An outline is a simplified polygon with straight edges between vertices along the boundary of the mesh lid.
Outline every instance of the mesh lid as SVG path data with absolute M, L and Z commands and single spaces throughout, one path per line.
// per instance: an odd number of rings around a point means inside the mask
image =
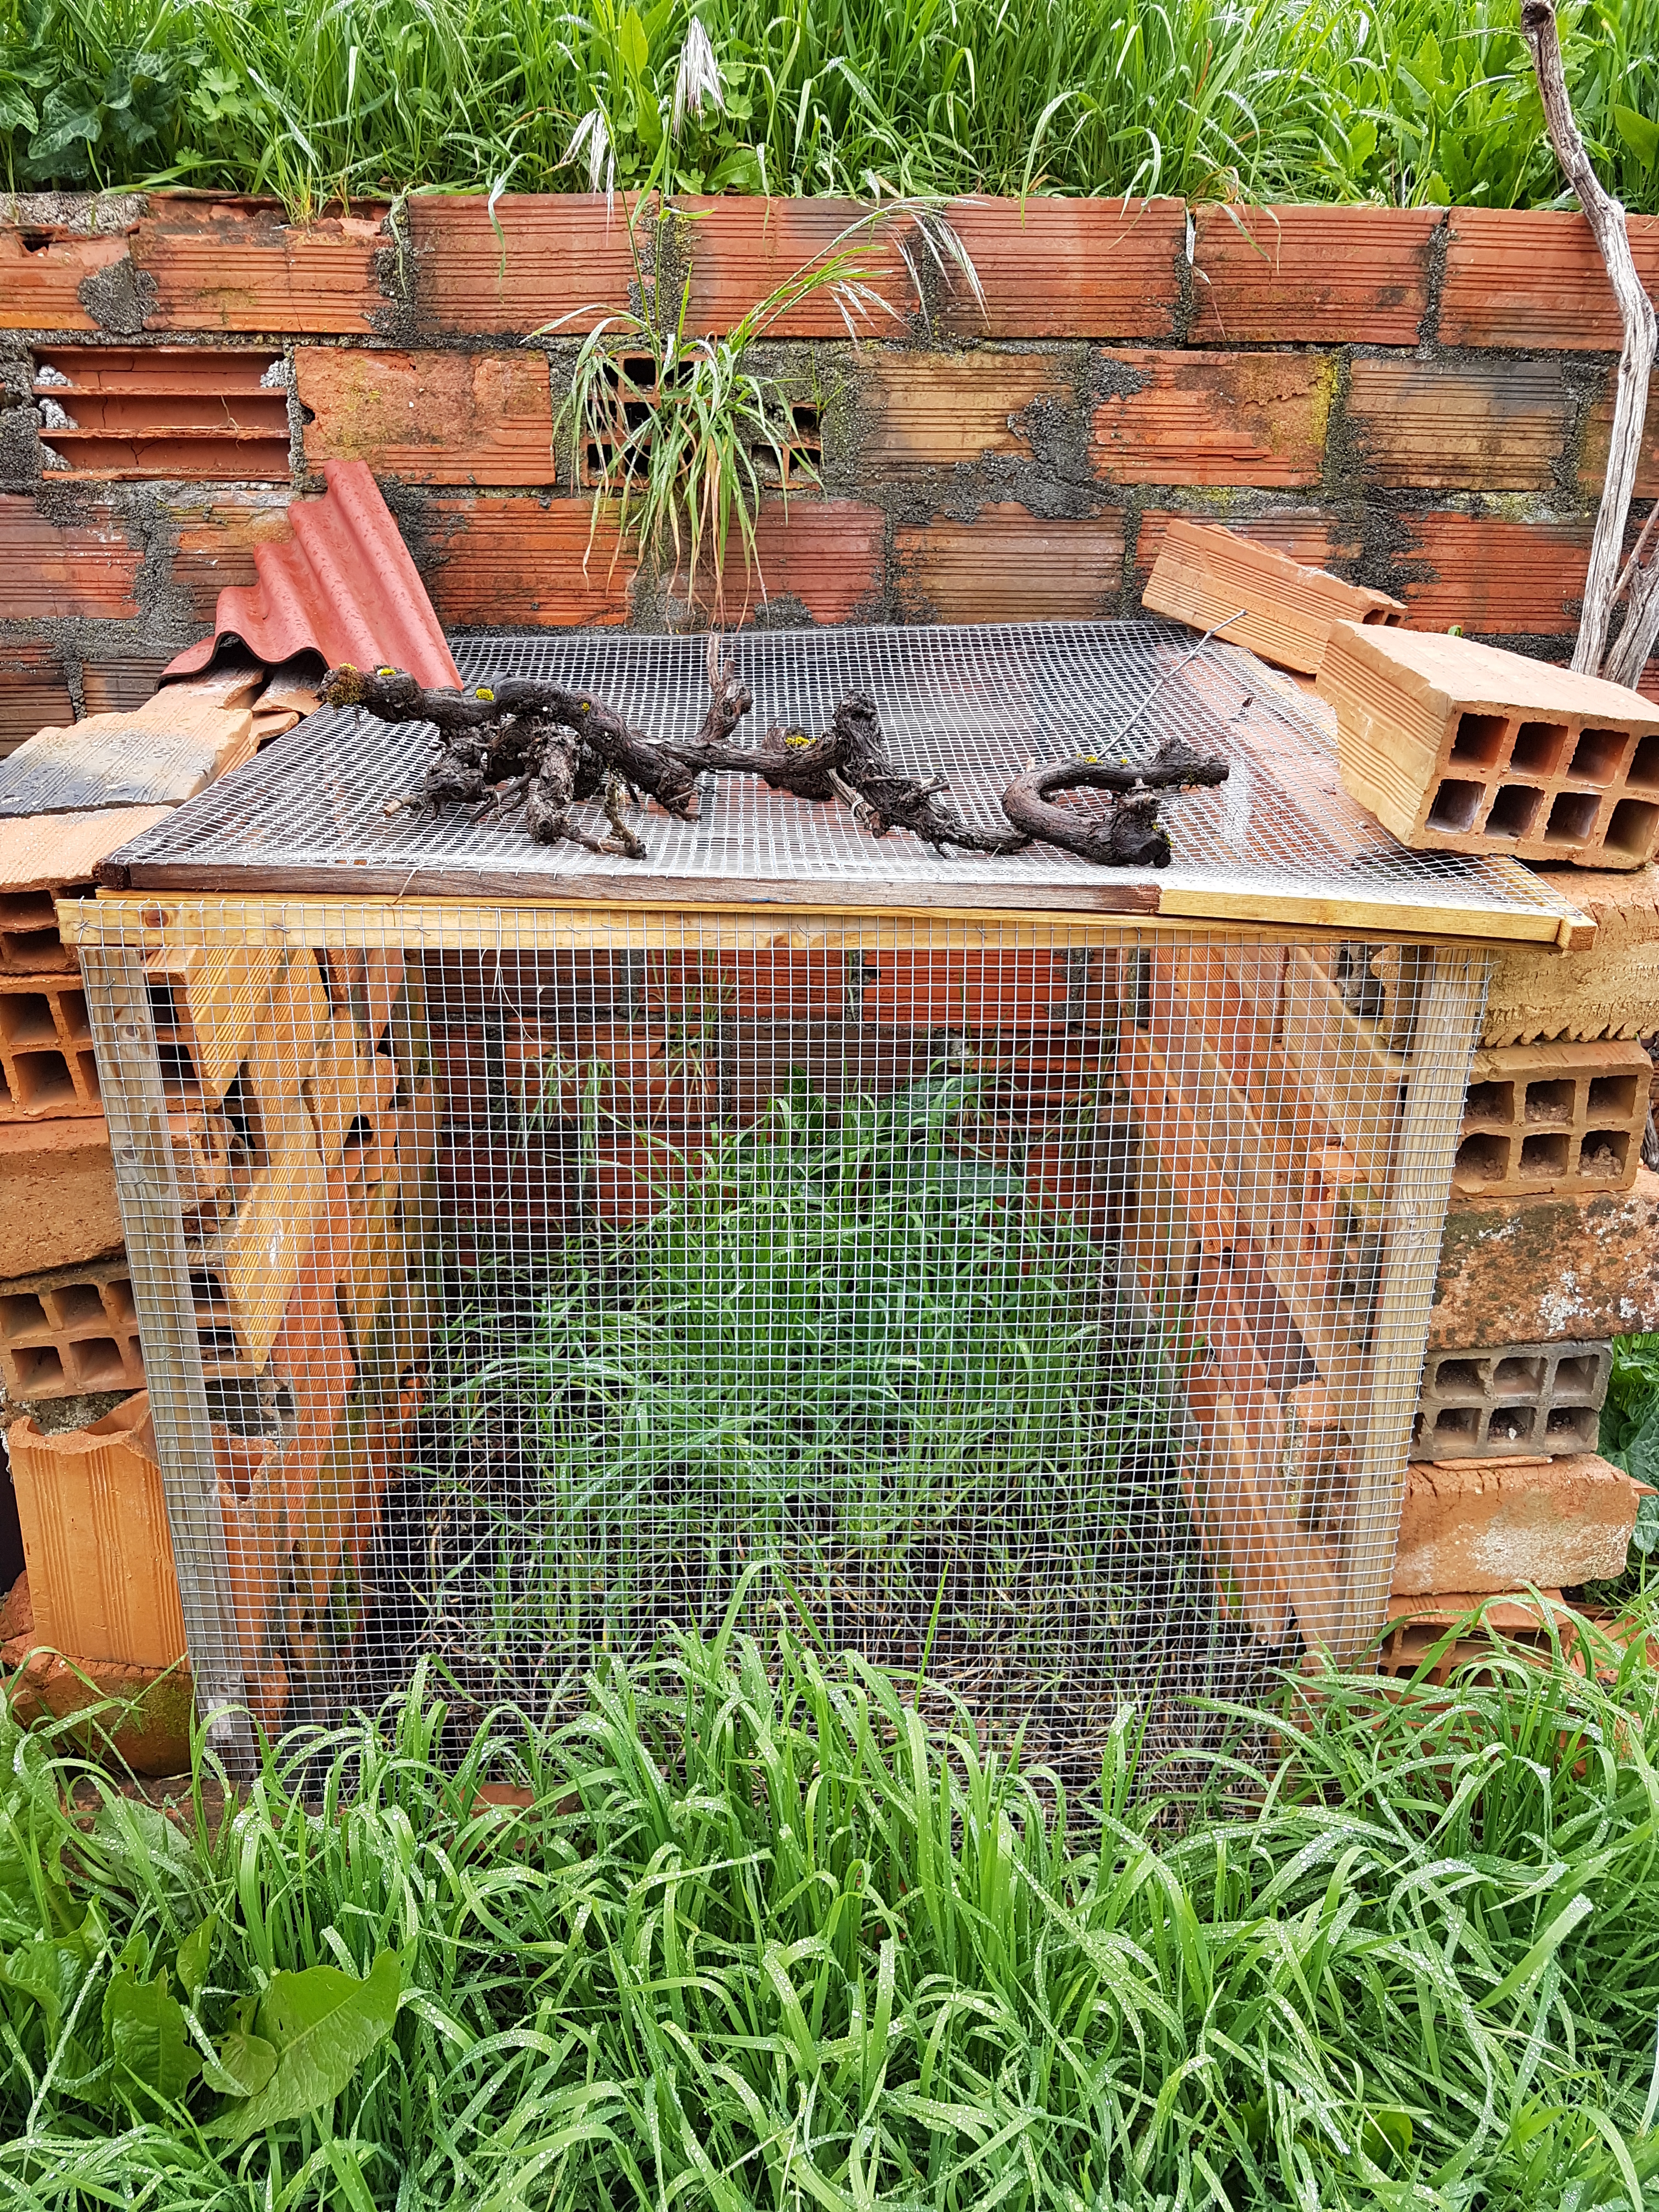
M 1174 798 L 1164 808 L 1175 860 L 1162 872 L 1103 868 L 1045 844 L 1001 858 L 939 848 L 902 830 L 876 840 L 840 805 L 814 805 L 739 775 L 704 778 L 699 820 L 680 823 L 650 805 L 637 820 L 647 856 L 638 861 L 533 842 L 519 821 L 500 828 L 453 808 L 434 821 L 382 810 L 417 782 L 434 738 L 427 725 L 388 726 L 353 710 L 321 712 L 122 849 L 132 887 L 710 904 L 775 902 L 1159 912 L 1199 920 L 1324 921 L 1334 898 L 1359 910 L 1352 923 L 1492 938 L 1553 936 L 1543 924 L 1562 904 L 1515 863 L 1408 851 L 1341 790 L 1329 710 L 1246 652 L 1158 623 L 1101 623 L 744 632 L 728 645 L 756 704 L 738 738 L 778 722 L 819 730 L 849 690 L 874 697 L 891 753 L 909 769 L 946 777 L 952 802 L 969 821 L 1003 827 L 1000 792 L 1024 769 L 1082 751 L 1146 759 L 1170 734 L 1230 761 L 1225 784 Z M 702 637 L 567 631 L 472 637 L 455 647 L 467 683 L 516 674 L 596 692 L 651 735 L 671 741 L 696 731 L 708 700 Z M 1081 793 L 1065 802 L 1085 811 L 1108 802 Z

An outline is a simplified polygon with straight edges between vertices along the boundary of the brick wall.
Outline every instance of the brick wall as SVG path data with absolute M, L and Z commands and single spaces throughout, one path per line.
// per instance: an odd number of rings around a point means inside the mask
M 1163 201 L 963 204 L 953 217 L 981 280 L 983 304 L 924 269 L 929 301 L 852 344 L 830 300 L 811 300 L 766 344 L 822 429 L 823 489 L 760 520 L 765 622 L 941 619 L 1131 613 L 1170 514 L 1212 516 L 1407 600 L 1414 617 L 1561 656 L 1575 624 L 1610 415 L 1619 325 L 1598 258 L 1580 217 L 1553 214 L 1350 209 L 1232 211 Z M 379 475 L 448 627 L 663 623 L 674 616 L 671 580 L 632 580 L 601 528 L 585 574 L 592 502 L 552 425 L 579 332 L 627 306 L 635 274 L 622 201 L 529 197 L 415 199 L 398 217 L 372 205 L 300 228 L 264 203 L 129 196 L 83 204 L 14 202 L 0 242 L 0 744 L 52 718 L 122 702 L 208 624 L 222 586 L 253 580 L 252 548 L 332 454 L 362 457 Z M 640 227 L 641 258 L 676 300 L 689 281 L 689 327 L 721 331 L 848 219 L 834 204 L 716 200 Z M 1659 279 L 1659 220 L 1632 222 L 1638 267 Z M 1659 496 L 1659 411 L 1638 492 Z M 890 252 L 877 288 L 904 307 L 906 272 Z

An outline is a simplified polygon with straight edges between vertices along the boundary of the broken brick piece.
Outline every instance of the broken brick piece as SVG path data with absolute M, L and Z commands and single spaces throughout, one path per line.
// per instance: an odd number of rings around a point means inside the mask
M 86 1429 L 48 1434 L 29 1417 L 11 1425 L 6 1440 L 30 1574 L 36 1638 L 61 1650 L 147 1666 L 169 1666 L 185 1652 L 184 1625 L 147 1393 L 141 1392 Z
M 1595 936 L 1587 950 L 1560 952 L 1553 946 L 1510 945 L 1494 951 L 1483 1027 L 1483 1042 L 1490 1047 L 1560 1039 L 1630 1038 L 1659 1030 L 1659 870 L 1651 866 L 1628 872 L 1563 872 L 1545 878 L 1595 923 Z
M 1167 615 L 1203 632 L 1220 625 L 1225 641 L 1247 647 L 1277 665 L 1310 675 L 1318 669 L 1334 622 L 1389 625 L 1403 623 L 1407 611 L 1403 604 L 1379 592 L 1348 584 L 1322 569 L 1305 567 L 1287 556 L 1220 526 L 1176 520 L 1169 522 L 1142 599 L 1146 611 Z
M 1409 1595 L 1438 1591 L 1504 1592 L 1531 1585 L 1564 1587 L 1618 1576 L 1624 1571 L 1643 1486 L 1593 1453 L 1545 1460 L 1472 1462 L 1457 1467 L 1414 1465 L 1409 1468 L 1392 1588 Z

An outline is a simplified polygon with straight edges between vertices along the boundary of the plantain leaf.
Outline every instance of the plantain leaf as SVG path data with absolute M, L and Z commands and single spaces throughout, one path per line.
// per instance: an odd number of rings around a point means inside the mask
M 276 2069 L 277 2053 L 270 2044 L 257 2035 L 238 2027 L 226 2035 L 213 2059 L 204 2063 L 204 2078 L 209 2086 L 228 2096 L 251 2099 L 267 2086 Z
M 380 1954 L 363 1980 L 325 1965 L 273 1976 L 258 2009 L 258 2036 L 276 2053 L 274 2070 L 261 2088 L 222 2112 L 216 2124 L 234 2144 L 276 2124 L 307 2116 L 331 2103 L 349 2082 L 365 2057 L 389 2034 L 395 2021 L 401 1990 L 401 1965 L 398 1954 L 388 1950 Z
M 169 2101 L 178 2101 L 200 2070 L 200 2058 L 188 2039 L 184 2012 L 162 1975 L 149 1982 L 138 1979 L 125 1967 L 114 1975 L 104 1998 L 103 2024 L 116 2066 Z

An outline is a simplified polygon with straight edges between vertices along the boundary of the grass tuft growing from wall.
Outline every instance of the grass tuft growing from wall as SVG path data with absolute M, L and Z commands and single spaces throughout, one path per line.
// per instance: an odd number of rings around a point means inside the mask
M 695 13 L 720 70 L 720 99 L 696 96 L 707 74 L 687 0 L 605 0 L 569 12 L 528 0 L 0 0 L 0 184 L 15 189 L 171 184 L 276 193 L 298 210 L 333 197 L 437 189 L 569 190 L 596 176 L 688 192 L 1183 194 L 1192 198 L 1506 205 L 1549 204 L 1559 191 L 1512 0 L 1040 0 L 1018 7 L 977 0 L 696 0 Z M 1659 209 L 1659 6 L 1655 0 L 1577 0 L 1561 9 L 1568 77 L 1601 173 L 1633 209 Z

